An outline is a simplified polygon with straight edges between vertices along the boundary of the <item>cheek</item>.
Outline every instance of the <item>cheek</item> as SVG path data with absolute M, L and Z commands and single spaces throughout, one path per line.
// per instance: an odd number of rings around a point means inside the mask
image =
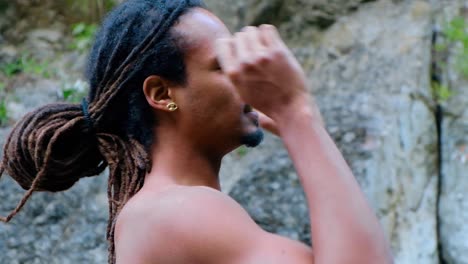
M 225 126 L 230 128 L 238 126 L 242 115 L 242 102 L 233 85 L 227 77 L 220 72 L 212 71 L 203 71 L 198 69 L 189 77 L 186 87 L 183 87 L 183 101 L 180 108 L 183 108 L 185 123 L 192 127 L 205 128 L 211 130 L 225 130 Z
M 210 109 L 216 112 L 224 111 L 230 108 L 234 107 L 238 107 L 240 104 L 240 97 L 232 84 L 225 76 L 218 72 L 212 72 L 204 77 L 207 77 L 192 80 L 193 94 L 190 96 L 194 99 L 193 103 L 208 110 Z
M 224 74 L 218 72 L 214 75 L 216 75 L 214 86 L 219 95 L 220 98 L 224 98 L 225 101 L 232 101 L 230 102 L 235 103 L 239 104 L 241 100 L 239 95 L 235 87 L 232 83 Z
M 226 118 L 238 119 L 241 113 L 242 106 L 241 105 L 241 101 L 240 97 L 232 84 L 222 78 L 217 84 L 213 92 L 213 96 L 209 99 L 211 100 L 213 106 L 220 115 Z

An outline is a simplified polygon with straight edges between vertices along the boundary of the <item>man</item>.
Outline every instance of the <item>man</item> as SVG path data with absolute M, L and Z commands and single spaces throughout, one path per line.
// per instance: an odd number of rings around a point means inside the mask
M 81 178 L 97 175 L 109 166 L 108 194 L 110 218 L 107 232 L 109 241 L 109 263 L 130 264 L 281 264 L 285 263 L 304 264 L 385 264 L 393 261 L 379 223 L 369 206 L 348 166 L 323 126 L 317 106 L 306 90 L 306 79 L 299 64 L 283 42 L 273 26 L 248 27 L 232 36 L 224 24 L 196 0 L 128 0 L 111 12 L 102 25 L 90 55 L 87 73 L 90 85 L 90 97 L 81 104 L 50 104 L 30 113 L 17 123 L 7 139 L 0 171 L 6 170 L 27 192 L 15 210 L 2 220 L 8 222 L 17 214 L 35 191 L 64 191 Z M 305 191 L 310 211 L 313 249 L 300 243 L 262 230 L 236 202 L 220 191 L 218 174 L 223 156 L 241 145 L 257 146 L 263 138 L 259 124 L 280 136 L 289 152 Z M 263 112 L 257 114 L 252 107 Z
M 146 99 L 154 110 L 168 112 L 167 118 L 156 128 L 158 140 L 152 149 L 153 169 L 146 177 L 144 186 L 127 204 L 119 215 L 115 234 L 117 263 L 230 263 L 234 264 L 263 263 L 327 263 L 391 263 L 391 257 L 379 224 L 364 198 L 350 170 L 322 125 L 317 108 L 305 90 L 306 80 L 300 66 L 284 44 L 273 26 L 248 27 L 232 36 L 224 25 L 215 15 L 201 8 L 196 8 L 181 17 L 174 29 L 189 43 L 185 61 L 188 75 L 187 85 L 183 88 L 172 87 L 157 76 L 148 76 L 143 87 Z M 271 117 L 293 160 L 306 194 L 312 220 L 312 232 L 313 250 L 303 244 L 263 231 L 234 200 L 220 192 L 218 173 L 222 156 L 240 145 L 240 134 L 258 134 L 257 117 L 252 111 L 238 117 L 244 101 Z M 165 105 L 176 101 L 180 109 L 187 109 L 185 113 L 170 113 Z M 265 119 L 271 128 L 271 120 Z

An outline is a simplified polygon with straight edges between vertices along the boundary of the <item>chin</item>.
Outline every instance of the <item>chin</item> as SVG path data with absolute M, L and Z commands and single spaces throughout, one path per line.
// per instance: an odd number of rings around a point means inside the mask
M 241 137 L 241 144 L 245 145 L 245 146 L 253 148 L 254 147 L 258 146 L 263 140 L 264 136 L 264 132 L 259 128 L 258 127 L 255 131 L 248 133 L 247 133 Z

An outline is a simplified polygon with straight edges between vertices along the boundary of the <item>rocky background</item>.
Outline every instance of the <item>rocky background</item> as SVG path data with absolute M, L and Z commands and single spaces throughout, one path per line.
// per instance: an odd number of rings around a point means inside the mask
M 378 215 L 389 239 L 398 264 L 468 264 L 468 46 L 468 0 L 254 0 L 228 1 L 206 0 L 207 6 L 222 18 L 234 32 L 244 25 L 267 23 L 275 24 L 304 66 L 310 80 L 310 90 L 315 96 L 324 116 L 327 127 L 352 168 L 370 202 Z M 4 139 L 16 120 L 26 112 L 47 102 L 62 101 L 75 101 L 86 92 L 86 84 L 81 75 L 90 37 L 94 29 L 91 24 L 99 20 L 112 3 L 107 1 L 0 0 L 0 121 L 3 125 L 0 131 L 0 139 Z M 105 263 L 107 256 L 105 233 L 107 212 L 106 179 L 104 175 L 81 181 L 67 192 L 55 194 L 37 193 L 17 217 L 9 224 L 0 224 L 0 263 Z M 278 138 L 269 135 L 263 145 L 255 149 L 240 148 L 225 158 L 221 174 L 223 189 L 243 205 L 260 225 L 267 230 L 310 243 L 309 221 L 303 192 L 286 151 Z M 24 192 L 5 175 L 0 182 L 0 212 L 4 215 L 14 208 Z

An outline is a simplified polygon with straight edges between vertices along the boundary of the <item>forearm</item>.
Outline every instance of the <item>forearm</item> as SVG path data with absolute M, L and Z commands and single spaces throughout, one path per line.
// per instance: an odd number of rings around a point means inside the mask
M 316 264 L 350 264 L 389 263 L 386 243 L 379 224 L 374 214 L 368 205 L 354 177 L 339 151 L 319 121 L 318 114 L 313 119 L 307 107 L 306 77 L 299 63 L 281 39 L 275 27 L 268 25 L 263 25 L 259 28 L 250 27 L 237 34 L 232 38 L 222 39 L 217 42 L 217 52 L 223 71 L 233 83 L 243 100 L 263 112 L 278 124 L 277 128 L 292 158 L 307 196 L 312 222 L 312 236 Z
M 280 126 L 280 134 L 293 161 L 301 182 L 305 191 L 309 207 L 311 219 L 312 239 L 314 247 L 315 263 L 357 263 L 361 264 L 370 263 L 390 263 L 391 259 L 385 239 L 378 220 L 369 206 L 356 180 L 341 154 L 323 126 L 319 118 L 314 118 L 310 111 L 298 111 L 287 117 Z

